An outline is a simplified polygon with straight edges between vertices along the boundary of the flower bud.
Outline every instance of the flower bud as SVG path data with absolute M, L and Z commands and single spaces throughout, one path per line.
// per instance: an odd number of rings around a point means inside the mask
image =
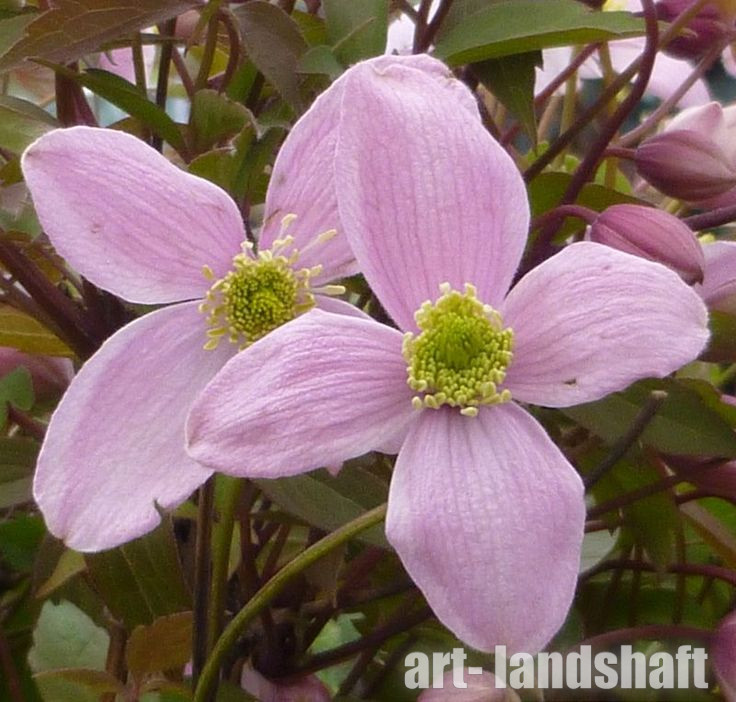
M 736 701 L 736 611 L 723 619 L 713 635 L 710 648 L 710 655 L 713 668 L 721 688 L 722 697 L 730 702 Z
M 686 475 L 686 480 L 701 490 L 713 495 L 718 496 L 730 501 L 736 501 L 736 461 L 730 461 L 717 466 L 703 466 L 702 470 L 694 471 L 688 471 Z
M 703 281 L 705 260 L 702 248 L 691 229 L 679 219 L 668 213 L 655 208 L 636 205 L 623 204 L 610 207 L 598 216 L 590 226 L 590 240 L 666 265 L 672 269 L 689 284 Z
M 705 271 L 702 288 L 698 291 L 709 309 L 730 314 L 736 316 L 736 242 L 726 241 L 718 241 L 703 245 L 705 261 Z
M 54 357 L 24 353 L 13 348 L 0 347 L 0 378 L 20 367 L 26 367 L 31 376 L 34 392 L 37 398 L 44 398 L 62 393 L 70 382 L 74 373 L 71 361 L 66 358 Z
M 725 4 L 717 0 L 713 0 L 701 9 L 690 21 L 685 29 L 672 41 L 668 45 L 666 51 L 674 56 L 690 59 L 698 59 L 728 32 L 732 19 Z M 657 14 L 660 19 L 671 22 L 692 5 L 695 0 L 661 0 L 657 5 Z
M 286 684 L 273 683 L 262 675 L 250 665 L 246 665 L 243 669 L 241 677 L 241 687 L 246 691 L 262 702 L 329 702 L 331 697 L 327 688 L 316 676 L 310 675 Z
M 468 669 L 464 667 L 462 679 L 466 686 L 465 688 L 456 687 L 454 683 L 454 671 L 450 670 L 443 675 L 442 688 L 433 688 L 427 689 L 420 694 L 417 702 L 519 702 L 519 696 L 511 689 L 496 686 L 496 677 L 489 672 L 485 671 L 480 674 L 471 674 Z
M 659 134 L 644 141 L 636 150 L 635 159 L 638 172 L 646 180 L 667 195 L 687 201 L 705 200 L 722 194 L 736 186 L 736 171 L 731 160 L 712 139 L 689 129 L 677 129 Z

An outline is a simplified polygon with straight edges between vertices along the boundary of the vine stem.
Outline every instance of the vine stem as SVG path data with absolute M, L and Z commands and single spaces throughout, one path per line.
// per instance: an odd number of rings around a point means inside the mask
M 210 477 L 200 489 L 199 494 L 195 556 L 194 589 L 194 609 L 192 678 L 196 684 L 209 652 L 208 641 L 208 617 L 210 601 L 212 565 L 212 527 L 214 508 L 214 477 Z
M 216 481 L 216 504 L 219 517 L 213 527 L 212 550 L 212 585 L 210 599 L 208 630 L 208 650 L 212 649 L 216 638 L 220 633 L 224 616 L 226 594 L 228 575 L 229 558 L 235 519 L 235 513 L 243 491 L 244 482 L 240 479 L 218 474 Z
M 217 641 L 203 669 L 196 688 L 193 702 L 206 702 L 210 691 L 216 680 L 225 657 L 251 622 L 285 587 L 293 578 L 331 551 L 365 530 L 379 523 L 385 518 L 388 505 L 384 504 L 369 511 L 326 536 L 308 548 L 287 564 L 258 590 L 243 608 L 238 612 Z

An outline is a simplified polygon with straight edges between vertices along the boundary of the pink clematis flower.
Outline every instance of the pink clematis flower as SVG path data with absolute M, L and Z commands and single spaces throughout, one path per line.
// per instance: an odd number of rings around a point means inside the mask
M 54 246 L 73 268 L 99 286 L 133 303 L 153 304 L 176 303 L 140 317 L 108 339 L 74 379 L 51 420 L 38 462 L 33 491 L 51 532 L 79 551 L 95 551 L 115 546 L 149 531 L 159 523 L 158 507 L 171 508 L 183 502 L 211 473 L 185 454 L 184 423 L 190 401 L 236 351 L 313 305 L 338 312 L 359 314 L 351 305 L 325 296 L 336 291 L 325 283 L 355 271 L 354 259 L 344 236 L 334 235 L 339 223 L 331 171 L 340 84 L 302 117 L 285 142 L 274 167 L 257 254 L 246 245 L 242 217 L 231 197 L 212 183 L 185 173 L 140 141 L 126 133 L 82 127 L 50 132 L 28 148 L 21 164 L 41 222 Z
M 440 620 L 466 643 L 484 651 L 503 643 L 513 651 L 538 651 L 563 623 L 574 594 L 585 514 L 582 480 L 536 420 L 519 402 L 561 407 L 597 399 L 642 377 L 666 375 L 697 356 L 707 340 L 707 314 L 701 299 L 672 272 L 660 265 L 590 242 L 573 244 L 529 273 L 508 292 L 525 244 L 530 212 L 524 184 L 513 162 L 483 127 L 473 96 L 442 65 L 427 58 L 422 66 L 396 57 L 393 63 L 360 63 L 345 80 L 335 156 L 338 210 L 363 274 L 400 330 L 370 320 L 313 311 L 278 329 L 229 362 L 194 402 L 187 426 L 190 455 L 211 468 L 243 476 L 273 478 L 297 474 L 356 456 L 390 440 L 402 443 L 391 482 L 386 535 Z

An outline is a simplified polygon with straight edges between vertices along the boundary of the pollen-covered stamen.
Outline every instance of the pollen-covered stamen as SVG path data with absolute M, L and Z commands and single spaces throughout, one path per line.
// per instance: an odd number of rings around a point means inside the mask
M 344 293 L 344 287 L 333 285 L 312 287 L 311 280 L 321 273 L 323 267 L 297 268 L 300 251 L 294 247 L 294 238 L 286 234 L 286 230 L 297 216 L 289 214 L 283 218 L 280 234 L 269 250 L 253 253 L 254 246 L 250 243 L 244 244 L 243 252 L 233 257 L 233 267 L 223 278 L 217 279 L 209 266 L 202 267 L 205 277 L 214 281 L 200 307 L 200 311 L 207 315 L 208 331 L 205 349 L 215 349 L 224 336 L 243 349 L 271 331 L 313 307 L 315 303 L 314 293 L 337 295 Z M 331 238 L 337 232 L 329 231 L 316 237 L 305 249 Z
M 510 328 L 503 329 L 499 312 L 477 300 L 475 287 L 466 283 L 464 294 L 452 289 L 447 282 L 440 285 L 441 297 L 433 304 L 427 300 L 414 316 L 421 333 L 416 335 L 409 332 L 404 336 L 403 353 L 406 360 L 409 386 L 420 394 L 413 398 L 415 408 L 438 408 L 443 405 L 460 408 L 461 414 L 476 416 L 479 405 L 503 403 L 512 398 L 507 388 L 499 392 L 498 387 L 503 381 L 512 356 L 513 333 Z

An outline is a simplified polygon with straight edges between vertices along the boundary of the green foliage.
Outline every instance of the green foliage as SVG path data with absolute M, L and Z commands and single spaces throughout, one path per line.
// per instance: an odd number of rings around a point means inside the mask
M 119 76 L 104 70 L 96 69 L 88 69 L 85 73 L 79 74 L 63 72 L 69 77 L 139 120 L 155 134 L 165 140 L 181 153 L 185 152 L 186 148 L 182 134 L 176 123 L 163 110 L 141 93 L 136 86 Z
M 73 357 L 74 353 L 64 342 L 51 332 L 34 318 L 8 305 L 0 303 L 0 346 L 15 348 L 26 353 L 55 356 Z
M 241 28 L 243 46 L 249 58 L 295 110 L 302 111 L 305 107 L 301 93 L 297 67 L 300 58 L 307 49 L 307 45 L 296 22 L 279 8 L 263 0 L 256 0 L 237 7 L 234 11 Z
M 4 426 L 7 420 L 8 412 L 8 404 L 25 411 L 30 410 L 34 402 L 34 396 L 32 383 L 30 373 L 23 366 L 17 369 L 0 378 L 0 430 Z
M 339 474 L 333 477 L 326 471 L 313 472 L 284 479 L 258 481 L 258 485 L 267 495 L 288 512 L 315 526 L 331 531 L 354 519 L 367 510 L 377 506 L 386 500 L 387 486 L 381 479 L 359 466 L 344 467 Z M 382 527 L 375 527 L 364 532 L 360 538 L 374 545 L 388 548 Z
M 88 53 L 98 50 L 107 42 L 173 17 L 197 4 L 197 0 L 138 0 L 125 3 L 118 0 L 59 0 L 53 8 L 39 14 L 34 19 L 32 15 L 23 15 L 3 21 L 12 24 L 6 28 L 0 23 L 0 72 L 13 68 L 25 59 L 33 57 L 61 63 L 73 61 Z M 24 28 L 26 36 L 20 37 L 20 33 Z
M 111 612 L 123 622 L 129 630 L 139 626 L 153 623 L 157 617 L 191 610 L 191 599 L 182 571 L 172 531 L 168 521 L 164 520 L 161 526 L 149 534 L 118 548 L 86 556 L 87 569 L 95 588 L 102 596 Z
M 350 0 L 324 0 L 327 34 L 336 56 L 346 67 L 360 60 L 382 54 L 386 45 L 389 1 L 385 0 L 365 0 L 361 2 Z
M 736 457 L 736 435 L 733 430 L 734 422 L 730 420 L 732 408 L 719 401 L 714 403 L 701 383 L 671 379 L 640 381 L 623 392 L 615 393 L 599 401 L 564 409 L 565 414 L 608 442 L 613 442 L 623 436 L 654 390 L 664 390 L 668 396 L 641 436 L 642 443 L 669 454 L 696 455 L 710 457 Z
M 222 141 L 240 134 L 246 127 L 251 134 L 255 129 L 255 120 L 251 112 L 242 105 L 213 90 L 205 89 L 197 92 L 192 101 L 192 109 L 190 117 L 190 127 L 193 133 L 193 143 L 195 151 L 199 153 L 210 149 Z
M 452 65 L 475 62 L 552 47 L 580 44 L 641 35 L 643 31 L 643 21 L 625 12 L 591 12 L 581 3 L 571 0 L 502 0 L 483 5 L 475 11 L 471 11 L 440 36 L 433 54 Z
M 535 51 L 526 53 L 515 54 L 497 59 L 489 59 L 473 65 L 473 69 L 483 84 L 499 101 L 503 103 L 520 122 L 527 136 L 535 147 L 537 139 L 537 126 L 534 105 L 535 68 L 542 64 L 541 52 Z
M 0 148 L 19 154 L 37 138 L 59 124 L 45 111 L 30 102 L 10 96 L 0 95 Z

